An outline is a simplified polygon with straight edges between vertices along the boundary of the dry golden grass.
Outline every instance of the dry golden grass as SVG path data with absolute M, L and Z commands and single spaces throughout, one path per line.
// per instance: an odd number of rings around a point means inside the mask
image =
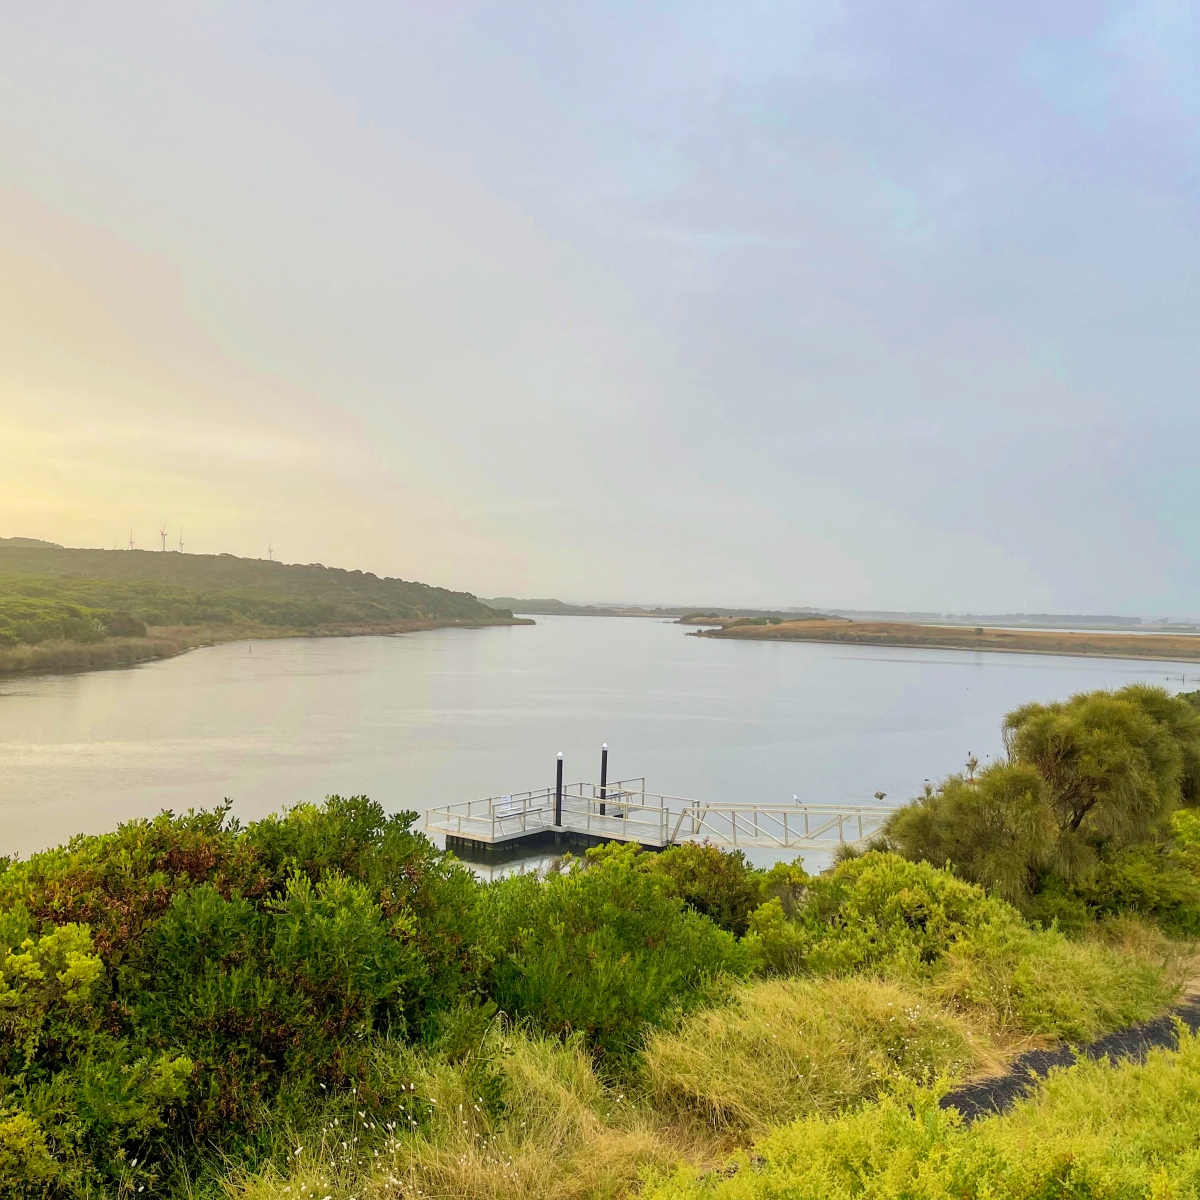
M 840 979 L 778 979 L 739 988 L 729 1006 L 691 1015 L 677 1032 L 656 1034 L 649 1042 L 646 1054 L 649 1092 L 659 1110 L 698 1120 L 716 1129 L 756 1135 L 772 1125 L 813 1113 L 830 1113 L 873 1097 L 901 1077 L 929 1082 L 941 1076 L 958 1078 L 997 1066 L 1000 1060 L 988 1039 L 964 1020 L 914 989 L 870 978 L 856 977 Z
M 505 1082 L 504 1112 L 492 1116 L 470 1088 L 471 1072 L 458 1065 L 426 1059 L 412 1052 L 398 1051 L 386 1068 L 412 1078 L 416 1095 L 431 1104 L 430 1122 L 417 1134 L 392 1133 L 383 1114 L 374 1120 L 368 1112 L 354 1129 L 325 1129 L 318 1143 L 306 1147 L 300 1138 L 294 1168 L 285 1176 L 272 1169 L 254 1178 L 231 1178 L 229 1190 L 239 1200 L 378 1200 L 421 1197 L 431 1200 L 579 1200 L 627 1196 L 649 1168 L 661 1170 L 683 1163 L 704 1167 L 718 1161 L 727 1146 L 669 1126 L 648 1109 L 607 1088 L 594 1076 L 589 1056 L 576 1045 L 514 1031 L 507 1035 L 497 1061 Z
M 188 648 L 188 642 L 169 636 L 146 636 L 148 637 L 111 638 L 95 643 L 48 641 L 33 645 L 22 645 L 0 648 L 0 674 L 38 672 L 86 670 L 127 664 L 173 656 Z

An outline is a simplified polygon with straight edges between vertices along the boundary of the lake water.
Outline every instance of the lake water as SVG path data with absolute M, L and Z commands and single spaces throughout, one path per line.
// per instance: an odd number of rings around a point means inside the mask
M 243 820 L 331 793 L 371 795 L 391 810 L 425 808 L 453 801 L 551 785 L 556 751 L 565 752 L 567 780 L 597 779 L 600 743 L 611 746 L 610 778 L 645 776 L 650 790 L 717 801 L 872 802 L 876 790 L 899 802 L 920 791 L 923 782 L 959 769 L 970 751 L 983 760 L 1000 752 L 999 720 L 1017 704 L 1141 680 L 1179 689 L 1194 664 L 695 638 L 680 626 L 652 619 L 539 617 L 537 626 L 438 630 L 393 637 L 284 640 L 221 645 L 137 667 L 83 674 L 0 680 L 0 853 L 29 853 L 80 832 L 101 832 L 130 817 L 211 805 L 228 796 Z

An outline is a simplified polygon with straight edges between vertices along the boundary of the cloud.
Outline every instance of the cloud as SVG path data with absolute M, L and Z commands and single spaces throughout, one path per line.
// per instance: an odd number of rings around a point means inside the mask
M 969 609 L 1194 611 L 1200 560 L 1184 519 L 1153 481 L 1162 462 L 1185 477 L 1196 430 L 1197 137 L 1196 22 L 1187 5 L 926 4 L 910 10 L 872 2 L 852 5 L 456 6 L 131 7 L 109 15 L 19 9 L 0 28 L 0 183 L 5 186 L 0 346 L 1 498 L 16 532 L 107 541 L 132 520 L 192 519 L 225 549 L 249 551 L 271 535 L 295 554 L 489 592 L 686 601 Z

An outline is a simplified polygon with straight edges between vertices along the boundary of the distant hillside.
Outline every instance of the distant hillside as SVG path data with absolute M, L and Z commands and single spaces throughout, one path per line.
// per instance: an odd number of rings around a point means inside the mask
M 471 595 L 425 584 L 319 565 L 295 565 L 224 555 L 194 555 L 175 552 L 71 549 L 13 544 L 16 538 L 0 542 L 0 588 L 4 593 L 66 598 L 67 592 L 78 602 L 128 611 L 149 625 L 182 625 L 243 619 L 269 625 L 306 626 L 398 620 L 487 620 L 498 613 Z
M 574 604 L 551 598 L 523 599 L 512 597 L 498 597 L 482 601 L 496 610 L 540 615 L 618 616 L 675 618 L 690 624 L 691 619 L 700 617 L 793 620 L 811 619 L 808 614 L 793 610 L 782 611 L 759 609 L 743 609 L 715 606 L 702 609 L 695 606 L 660 606 L 605 604 Z M 823 614 L 812 612 L 812 619 L 826 619 Z
M 499 611 L 506 611 L 526 613 L 534 615 L 580 615 L 601 616 L 624 615 L 651 615 L 647 610 L 623 608 L 615 606 L 572 604 L 551 598 L 533 599 L 522 599 L 511 597 L 495 597 L 482 602 Z
M 443 624 L 497 624 L 512 621 L 511 613 L 488 606 L 471 595 L 419 583 L 319 565 L 290 565 L 225 555 L 205 556 L 172 552 L 69 549 L 25 539 L 0 539 L 0 671 L 100 665 L 174 653 L 198 642 L 259 635 L 384 633 Z
M 18 537 L 11 538 L 0 538 L 0 547 L 51 548 L 60 549 L 64 548 L 59 544 L 48 542 L 38 539 Z

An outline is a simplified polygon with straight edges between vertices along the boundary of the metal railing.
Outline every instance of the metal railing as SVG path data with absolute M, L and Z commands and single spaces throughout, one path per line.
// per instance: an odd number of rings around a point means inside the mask
M 574 833 L 657 846 L 704 840 L 723 846 L 782 849 L 860 844 L 879 831 L 892 809 L 865 805 L 751 804 L 710 804 L 687 798 L 646 792 L 643 777 L 609 783 L 602 797 L 599 785 L 583 782 L 563 786 L 560 824 L 555 824 L 555 787 L 450 804 L 427 811 L 425 830 L 489 844 L 503 843 L 541 832 Z

